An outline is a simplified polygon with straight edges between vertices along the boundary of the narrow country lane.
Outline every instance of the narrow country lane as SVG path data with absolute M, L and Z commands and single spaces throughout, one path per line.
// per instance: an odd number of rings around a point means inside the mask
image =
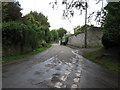
M 79 50 L 73 49 L 69 47 L 63 46 L 61 46 L 57 44 L 53 44 L 53 46 L 47 50 L 43 52 L 33 56 L 16 61 L 3 65 L 3 88 L 117 88 L 118 86 L 118 74 L 115 72 L 110 71 L 96 64 L 89 61 L 78 54 Z

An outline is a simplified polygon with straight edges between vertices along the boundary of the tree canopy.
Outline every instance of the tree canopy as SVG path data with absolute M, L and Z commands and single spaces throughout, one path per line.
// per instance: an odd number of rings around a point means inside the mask
M 59 28 L 57 31 L 59 35 L 59 36 L 62 40 L 62 37 L 68 32 L 63 28 Z
M 22 15 L 22 13 L 20 12 L 22 9 L 20 6 L 19 2 L 2 2 L 2 13 L 3 19 L 2 17 L 3 22 L 6 21 L 13 21 L 20 20 Z
M 52 41 L 56 41 L 59 40 L 59 35 L 57 31 L 58 30 L 51 30 L 52 37 L 51 35 L 52 39 Z
M 103 30 L 103 35 L 104 33 L 103 39 L 103 43 L 105 47 L 111 47 L 115 46 L 113 47 L 120 46 L 120 22 L 119 24 L 120 18 L 120 2 L 109 2 L 107 6 L 105 8 L 104 16 L 102 24 Z
M 34 50 L 35 49 L 39 47 L 45 47 L 47 44 L 48 43 L 52 41 L 56 41 L 58 38 L 58 32 L 56 31 L 50 31 L 49 29 L 50 25 L 47 18 L 44 14 L 36 12 L 37 11 L 32 11 L 24 16 L 22 18 L 22 15 L 21 10 L 22 10 L 20 5 L 19 2 L 3 2 L 2 5 L 3 9 L 2 10 L 3 19 L 2 28 L 3 28 L 2 30 L 3 36 L 2 34 L 3 46 L 3 56 L 6 56 L 19 54 Z M 17 52 L 15 48 L 19 49 L 18 50 Z
M 88 25 L 84 26 L 86 25 L 81 26 L 79 25 L 75 27 L 74 30 L 74 35 L 76 35 L 84 32 L 86 27 L 88 28 L 89 27 L 94 27 L 94 25 Z

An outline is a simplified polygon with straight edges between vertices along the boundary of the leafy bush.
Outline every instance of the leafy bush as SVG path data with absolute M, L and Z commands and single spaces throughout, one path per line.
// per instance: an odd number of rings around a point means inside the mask
M 67 34 L 69 35 L 65 36 L 65 45 L 67 45 L 69 38 L 70 37 L 74 35 L 72 34 Z
M 105 8 L 105 13 L 104 11 L 105 16 L 104 14 L 102 25 L 103 29 L 103 42 L 102 40 L 104 47 L 108 48 L 113 47 L 119 47 L 120 49 L 120 22 L 119 24 L 120 18 L 120 2 L 110 2 L 110 4 L 109 2 Z
M 59 39 L 59 35 L 57 31 L 58 30 L 52 30 L 50 31 L 51 35 L 51 41 L 58 41 Z
M 18 3 L 20 2 L 13 1 L 15 2 L 3 2 L 2 5 L 2 20 L 3 22 L 2 29 L 3 27 L 2 31 L 3 49 L 3 56 L 7 56 L 16 55 L 23 53 L 32 51 L 39 47 L 47 47 L 47 43 L 50 42 L 51 38 L 51 37 L 49 29 L 50 25 L 46 16 L 41 13 L 37 13 L 36 11 L 32 12 L 32 11 L 26 15 L 22 17 L 22 13 L 20 11 L 23 9 L 19 6 L 22 6 Z
M 2 34 L 3 46 L 3 50 L 5 46 L 6 47 L 10 48 L 12 46 L 20 46 L 21 52 L 22 54 L 23 52 L 23 47 L 26 46 L 31 47 L 31 50 L 35 50 L 33 49 L 37 48 L 38 44 L 38 36 L 36 31 L 31 26 L 25 25 L 19 22 L 15 22 L 14 21 L 10 22 L 4 22 L 2 25 Z
M 108 39 L 110 38 L 106 38 L 108 37 L 104 35 L 102 38 L 102 42 L 103 46 L 107 49 L 110 48 L 115 47 L 115 43 L 110 40 Z

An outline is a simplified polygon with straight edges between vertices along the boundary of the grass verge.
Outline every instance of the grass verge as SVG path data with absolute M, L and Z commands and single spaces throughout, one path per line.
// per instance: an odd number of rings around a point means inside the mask
M 111 49 L 113 50 L 107 50 L 103 48 L 101 48 L 95 51 L 84 54 L 83 56 L 88 59 L 94 62 L 103 66 L 104 67 L 105 67 L 110 70 L 120 72 L 120 66 L 119 68 L 120 64 L 118 61 L 118 56 L 116 52 L 115 54 L 115 50 Z
M 21 55 L 13 56 L 6 57 L 2 58 L 2 61 L 3 63 L 15 60 L 20 59 L 33 55 L 41 52 L 49 48 L 50 47 L 51 47 L 50 43 L 49 45 L 45 46 L 47 47 L 39 48 L 31 52 L 22 54 Z

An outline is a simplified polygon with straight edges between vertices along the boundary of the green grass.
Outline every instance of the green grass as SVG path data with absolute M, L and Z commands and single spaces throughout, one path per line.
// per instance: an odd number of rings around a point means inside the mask
M 51 45 L 47 45 L 47 47 L 39 48 L 31 52 L 22 54 L 20 55 L 15 56 L 3 57 L 2 60 L 3 63 L 15 60 L 20 59 L 33 55 L 41 52 L 49 48 L 50 46 L 51 48 Z
M 119 64 L 117 56 L 115 56 L 111 53 L 114 53 L 114 51 L 112 52 L 113 51 L 110 52 L 102 48 L 100 49 L 99 49 L 95 51 L 84 54 L 83 56 L 88 59 L 96 63 L 101 65 L 106 68 L 110 70 L 120 72 L 120 66 L 119 68 L 120 62 Z M 104 56 L 105 53 L 106 53 L 108 54 Z

